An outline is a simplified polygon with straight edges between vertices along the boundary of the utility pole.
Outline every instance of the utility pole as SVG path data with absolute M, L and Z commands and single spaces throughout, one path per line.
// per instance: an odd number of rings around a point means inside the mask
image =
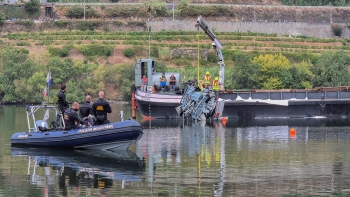
M 83 20 L 85 21 L 85 9 L 86 11 L 85 6 L 85 0 L 84 1 L 84 16 Z
M 173 21 L 174 19 L 174 0 L 173 1 Z

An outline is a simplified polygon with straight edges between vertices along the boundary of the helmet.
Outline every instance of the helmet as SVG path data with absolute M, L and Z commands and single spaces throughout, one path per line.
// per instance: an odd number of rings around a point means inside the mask
M 206 73 L 207 74 L 209 74 L 208 70 Z
M 218 80 L 218 77 L 215 77 L 215 80 Z

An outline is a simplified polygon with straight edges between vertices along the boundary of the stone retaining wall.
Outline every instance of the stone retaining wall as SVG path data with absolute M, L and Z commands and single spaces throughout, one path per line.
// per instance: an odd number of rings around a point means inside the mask
M 329 38 L 333 37 L 333 32 L 330 23 L 319 24 L 315 23 L 286 22 L 234 22 L 212 21 L 207 21 L 210 28 L 215 30 L 217 32 L 236 32 L 234 31 L 246 32 L 251 31 L 249 32 L 270 33 L 268 34 L 275 33 L 279 35 L 302 35 L 319 38 Z M 172 30 L 173 31 L 181 30 L 186 31 L 195 31 L 198 29 L 195 27 L 196 21 L 191 21 L 165 20 L 163 21 L 153 21 L 147 23 L 152 26 L 152 31 L 160 31 L 164 30 L 168 31 Z M 344 23 L 339 25 L 343 25 L 343 32 L 342 37 L 350 37 L 350 32 Z

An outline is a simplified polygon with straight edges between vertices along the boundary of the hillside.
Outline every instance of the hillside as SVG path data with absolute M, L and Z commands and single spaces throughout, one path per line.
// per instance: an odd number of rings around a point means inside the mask
M 256 26 L 257 22 L 261 25 L 268 24 L 280 28 L 289 23 L 298 26 L 306 26 L 314 31 L 325 31 L 319 27 L 327 26 L 327 31 L 331 32 L 331 26 L 338 25 L 340 29 L 347 30 L 345 24 L 350 17 L 350 8 L 301 7 L 236 6 L 216 7 L 192 5 L 176 11 L 175 20 L 191 28 L 185 31 L 179 25 L 175 28 L 166 31 L 161 29 L 149 34 L 149 22 L 164 28 L 161 23 L 170 23 L 171 19 L 170 12 L 156 12 L 155 17 L 151 17 L 153 12 L 144 12 L 147 7 L 141 6 L 120 5 L 105 7 L 94 5 L 87 5 L 88 13 L 95 13 L 94 17 L 87 15 L 85 21 L 81 19 L 81 15 L 71 18 L 67 15 L 68 10 L 77 8 L 81 10 L 82 6 L 71 6 L 55 5 L 56 14 L 60 20 L 48 20 L 41 18 L 29 20 L 15 20 L 7 23 L 1 27 L 0 43 L 5 47 L 0 51 L 3 55 L 0 74 L 0 81 L 6 82 L 0 88 L 0 101 L 11 102 L 35 102 L 41 99 L 44 82 L 41 81 L 49 68 L 53 69 L 55 80 L 55 89 L 59 88 L 59 83 L 66 83 L 70 90 L 75 90 L 69 96 L 69 100 L 79 100 L 85 93 L 95 94 L 103 88 L 108 94 L 108 99 L 117 100 L 130 94 L 130 87 L 133 83 L 133 63 L 139 58 L 144 58 L 150 56 L 156 59 L 158 68 L 162 70 L 181 72 L 181 76 L 192 79 L 196 74 L 198 41 L 201 49 L 201 65 L 212 73 L 218 73 L 216 53 L 211 49 L 211 41 L 202 31 L 198 32 L 194 26 L 197 17 L 201 12 L 211 10 L 210 14 L 204 18 L 208 21 L 221 20 L 230 24 Z M 316 38 L 300 34 L 266 33 L 252 32 L 248 29 L 244 31 L 215 31 L 215 25 L 210 26 L 224 46 L 223 51 L 229 77 L 233 77 L 237 54 L 248 54 L 247 60 L 269 54 L 282 54 L 277 57 L 285 57 L 289 64 L 298 65 L 301 69 L 306 63 L 310 73 L 312 65 L 316 63 L 325 52 L 339 52 L 346 57 L 350 52 L 350 39 L 333 36 L 325 38 Z M 293 87 L 311 88 L 313 81 L 311 76 L 303 86 L 262 86 L 262 82 L 256 82 L 256 87 L 288 88 Z M 238 82 L 228 80 L 228 87 L 233 88 L 237 87 Z M 30 94 L 35 91 L 35 98 Z M 317 26 L 312 24 L 322 24 Z M 197 36 L 199 32 L 199 41 Z

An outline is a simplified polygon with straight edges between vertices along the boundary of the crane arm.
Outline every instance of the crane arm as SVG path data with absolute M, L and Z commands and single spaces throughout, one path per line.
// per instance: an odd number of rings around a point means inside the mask
M 219 60 L 218 64 L 220 65 L 219 82 L 220 86 L 220 90 L 224 90 L 224 66 L 225 68 L 224 58 L 221 50 L 223 46 L 222 45 L 218 39 L 217 39 L 215 34 L 210 30 L 208 25 L 206 21 L 200 16 L 199 16 L 197 20 L 197 26 L 199 30 L 199 27 L 206 33 L 213 42 L 212 45 L 213 48 L 216 52 L 217 56 Z

